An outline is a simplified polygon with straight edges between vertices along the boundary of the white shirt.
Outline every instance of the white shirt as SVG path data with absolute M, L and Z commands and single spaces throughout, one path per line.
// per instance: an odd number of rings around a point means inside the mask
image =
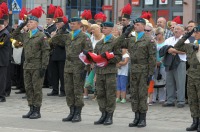
M 118 75 L 121 75 L 128 76 L 128 65 L 129 61 L 126 65 L 124 65 L 119 68 L 118 69 Z M 127 54 L 122 55 L 122 61 L 125 61 L 125 58 L 129 58 L 129 54 L 125 53 Z
M 171 37 L 165 40 L 165 45 L 169 45 L 174 46 L 182 37 L 181 35 L 179 38 L 175 38 L 175 36 L 174 36 L 172 37 Z M 186 54 L 178 54 L 180 59 L 183 61 L 187 61 L 186 58 Z M 189 40 L 186 40 L 185 43 L 189 43 Z
M 19 47 L 21 48 L 13 48 L 13 55 L 14 63 L 17 64 L 21 64 L 21 59 L 23 48 L 24 47 Z
M 97 43 L 98 42 L 104 38 L 104 35 L 101 36 L 103 37 L 99 40 L 95 40 L 95 38 L 93 34 L 90 39 L 91 39 L 93 49 L 95 49 L 95 47 Z

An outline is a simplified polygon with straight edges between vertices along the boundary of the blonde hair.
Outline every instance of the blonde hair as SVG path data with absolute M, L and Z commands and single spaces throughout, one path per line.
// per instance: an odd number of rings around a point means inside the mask
M 147 26 L 151 28 L 153 28 L 153 25 L 152 24 L 148 22 L 147 24 L 146 22 L 146 26 Z
M 164 35 L 164 31 L 165 31 L 163 28 L 159 27 L 155 29 L 155 34 L 159 34 L 159 33 L 163 35 Z
M 91 28 L 99 28 L 101 27 L 97 24 L 93 24 L 92 23 Z

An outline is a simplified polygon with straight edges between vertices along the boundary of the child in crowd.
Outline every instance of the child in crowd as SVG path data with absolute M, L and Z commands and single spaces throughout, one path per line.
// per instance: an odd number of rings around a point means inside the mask
M 116 65 L 118 69 L 117 82 L 117 90 L 116 97 L 117 95 L 116 102 L 119 103 L 117 102 L 126 103 L 126 88 L 128 81 L 128 68 L 129 56 L 128 52 L 126 48 L 122 48 L 122 61 L 121 61 Z M 123 100 L 120 100 L 120 96 L 121 94 L 121 99 Z

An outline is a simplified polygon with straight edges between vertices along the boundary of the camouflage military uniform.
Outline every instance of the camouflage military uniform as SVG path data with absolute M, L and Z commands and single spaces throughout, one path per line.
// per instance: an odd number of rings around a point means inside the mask
M 153 40 L 145 34 L 144 35 L 140 40 L 139 39 L 137 42 L 135 37 L 131 37 L 129 42 L 127 46 L 130 53 L 131 63 L 131 78 L 130 82 L 131 86 L 130 90 L 131 94 L 131 98 L 132 110 L 134 112 L 146 113 L 148 109 L 147 104 L 148 91 L 147 80 L 149 75 L 153 75 L 154 73 L 154 69 L 156 65 L 156 46 L 154 40 Z
M 85 64 L 81 62 L 80 58 L 79 60 L 79 54 L 84 50 L 82 49 L 88 50 L 92 50 L 92 46 L 91 43 L 90 38 L 88 38 L 86 34 L 82 32 L 80 32 L 72 41 L 71 37 L 72 38 L 71 32 L 70 34 L 68 34 L 69 39 L 66 40 L 66 57 L 65 70 L 64 68 L 65 74 L 65 84 L 66 100 L 69 107 L 74 106 L 78 107 L 82 107 L 84 106 L 83 99 L 83 89 L 85 77 Z
M 100 54 L 101 54 L 107 51 L 109 52 L 113 52 L 115 55 L 115 57 L 113 59 L 109 60 L 109 64 L 105 67 L 97 67 L 96 70 L 96 85 L 97 95 L 97 99 L 99 106 L 100 111 L 103 112 L 113 113 L 115 109 L 116 105 L 115 98 L 116 100 L 116 75 L 117 71 L 116 64 L 117 63 L 121 60 L 121 55 L 120 48 L 116 46 L 116 42 L 113 36 L 112 35 L 111 39 L 104 43 L 104 40 L 99 41 L 96 45 L 94 51 L 95 53 Z
M 45 35 L 41 32 L 39 31 L 34 35 L 31 37 L 30 38 L 30 33 L 21 33 L 19 28 L 17 28 L 13 33 L 13 38 L 23 43 L 25 57 L 24 66 L 23 64 L 24 74 L 24 81 L 27 97 L 29 107 L 30 106 L 40 107 L 42 102 L 42 88 L 43 78 L 41 75 L 41 71 L 45 69 L 46 69 L 48 62 L 49 54 L 49 50 L 50 48 L 46 40 L 46 39 Z
M 190 108 L 191 115 L 193 118 L 200 117 L 200 111 L 199 113 L 200 105 L 200 101 L 199 103 L 200 97 L 200 88 L 199 90 L 200 83 L 199 78 L 200 80 L 200 64 L 196 56 L 196 54 L 198 50 L 198 48 L 195 49 L 195 45 L 193 44 L 184 44 L 185 40 L 183 38 L 179 40 L 175 46 L 176 49 L 180 51 L 186 52 L 187 56 L 187 59 L 190 66 L 188 70 L 187 69 L 188 80 L 187 89 L 188 97 L 188 101 Z

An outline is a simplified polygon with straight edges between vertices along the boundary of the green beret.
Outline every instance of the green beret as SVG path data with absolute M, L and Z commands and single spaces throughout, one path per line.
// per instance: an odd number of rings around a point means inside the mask
M 38 22 L 39 20 L 37 17 L 33 16 L 29 16 L 29 20 L 33 20 Z
M 78 17 L 74 17 L 72 18 L 71 18 L 70 22 L 80 22 L 81 20 L 82 19 Z
M 146 25 L 146 21 L 142 18 L 137 18 L 135 21 L 135 23 L 142 23 Z
M 194 32 L 200 32 L 200 25 L 199 25 L 195 27 L 194 28 Z
M 114 27 L 114 23 L 112 22 L 105 22 L 101 24 L 101 27 Z

